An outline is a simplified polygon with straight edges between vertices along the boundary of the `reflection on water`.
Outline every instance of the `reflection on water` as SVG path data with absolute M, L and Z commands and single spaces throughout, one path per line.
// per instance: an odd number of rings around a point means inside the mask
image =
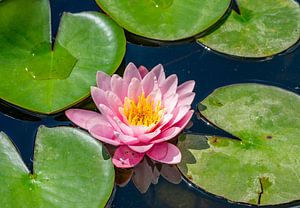
M 150 68 L 161 62 L 164 66 L 167 74 L 177 73 L 179 79 L 179 83 L 192 79 L 196 81 L 195 90 L 197 94 L 192 107 L 196 110 L 196 104 L 217 88 L 222 86 L 236 83 L 255 82 L 272 84 L 295 92 L 300 94 L 300 50 L 299 48 L 290 53 L 281 56 L 277 56 L 270 60 L 259 61 L 235 59 L 225 56 L 221 56 L 211 51 L 205 49 L 196 43 L 187 43 L 170 46 L 156 47 L 146 47 L 132 44 L 128 44 L 127 51 L 124 63 L 134 62 L 137 65 L 144 65 Z M 178 185 L 171 184 L 161 177 L 157 185 L 151 185 L 149 189 L 145 194 L 141 194 L 135 187 L 132 182 L 123 188 L 117 188 L 111 207 L 121 208 L 136 207 L 154 207 L 158 208 L 179 207 L 208 207 L 212 208 L 227 207 L 249 207 L 245 205 L 233 204 L 228 202 L 224 199 L 218 198 L 190 185 L 184 180 Z M 19 150 L 26 164 L 31 168 L 32 163 L 34 139 L 38 126 L 43 125 L 50 127 L 52 126 L 71 125 L 62 113 L 50 116 L 34 115 L 9 106 L 1 101 L 0 110 L 0 131 L 4 131 L 9 137 L 13 139 Z M 60 14 L 62 9 L 70 11 L 78 11 L 78 8 L 93 10 L 98 10 L 94 1 L 90 0 L 85 1 L 75 0 L 72 5 L 68 4 L 68 0 L 57 1 L 53 0 L 50 2 L 55 4 L 53 13 L 54 23 L 58 24 L 58 14 Z M 193 121 L 193 126 L 188 130 L 195 133 L 212 134 L 216 134 L 216 130 L 194 116 Z M 82 105 L 88 108 L 95 108 L 95 106 L 90 105 L 86 102 Z

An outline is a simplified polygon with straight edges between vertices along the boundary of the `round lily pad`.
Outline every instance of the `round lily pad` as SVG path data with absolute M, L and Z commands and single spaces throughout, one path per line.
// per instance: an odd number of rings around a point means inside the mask
M 63 14 L 56 39 L 52 46 L 51 40 L 50 21 L 50 8 L 48 0 L 5 0 L 0 2 L 0 26 L 1 30 L 0 35 L 0 98 L 20 107 L 33 111 L 47 114 L 56 112 L 64 109 L 79 102 L 88 96 L 90 91 L 90 86 L 95 84 L 95 77 L 98 69 L 110 74 L 115 72 L 122 60 L 124 55 L 126 42 L 124 32 L 114 21 L 102 14 L 95 12 L 86 12 L 74 14 L 68 13 Z
M 180 0 L 139 0 L 121 1 L 97 0 L 96 1 L 103 10 L 118 23 L 123 27 L 130 32 L 147 38 L 166 41 L 173 41 L 192 37 L 206 30 L 215 24 L 225 15 L 229 8 L 231 1 L 229 0 L 188 0 L 184 1 Z
M 199 42 L 212 49 L 219 52 L 235 56 L 254 58 L 258 58 L 269 57 L 282 52 L 294 45 L 300 39 L 300 9 L 299 5 L 296 1 L 292 0 L 237 0 L 240 12 L 240 14 L 233 10 L 231 14 L 224 24 L 212 33 L 204 37 L 199 39 Z
M 279 204 L 286 203 L 300 199 L 300 117 L 300 96 L 288 91 L 275 87 L 256 84 L 240 84 L 219 88 L 207 97 L 201 104 L 207 107 L 200 113 L 213 124 L 238 137 L 241 141 L 230 138 L 223 138 L 215 136 L 186 135 L 179 144 L 183 157 L 179 167 L 183 174 L 195 184 L 203 189 L 216 195 L 224 197 L 232 201 L 264 205 Z
M 0 179 L 1 183 L 0 190 L 0 208 L 7 208 L 20 207 L 25 208 L 80 208 L 84 207 L 95 208 L 104 207 L 109 199 L 114 187 L 114 169 L 111 160 L 102 145 L 87 134 L 74 128 L 64 127 L 50 128 L 40 127 L 37 134 L 34 155 L 34 169 L 32 174 L 26 167 L 16 149 L 10 140 L 4 133 L 0 133 Z

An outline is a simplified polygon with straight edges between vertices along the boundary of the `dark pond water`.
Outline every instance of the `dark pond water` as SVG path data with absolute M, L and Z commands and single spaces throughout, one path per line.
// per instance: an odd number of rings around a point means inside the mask
M 196 104 L 204 98 L 215 89 L 221 86 L 237 83 L 252 82 L 264 83 L 282 87 L 300 94 L 300 47 L 292 52 L 263 61 L 246 60 L 236 59 L 216 54 L 205 49 L 196 43 L 188 43 L 157 47 L 147 47 L 129 43 L 127 46 L 127 52 L 123 64 L 120 68 L 120 72 L 128 62 L 133 62 L 137 65 L 144 65 L 150 68 L 159 63 L 164 65 L 167 74 L 176 73 L 179 77 L 181 83 L 187 80 L 193 79 L 197 82 L 195 90 L 197 94 L 192 108 L 196 109 Z M 123 208 L 148 207 L 162 207 L 166 208 L 171 207 L 208 207 L 212 208 L 223 207 L 249 207 L 245 205 L 233 204 L 191 186 L 187 182 L 183 181 L 178 185 L 171 184 L 161 178 L 156 186 L 152 185 L 146 194 L 140 194 L 136 189 L 132 183 L 123 188 L 117 188 L 112 202 L 111 207 Z M 3 131 L 11 137 L 18 148 L 26 164 L 32 168 L 32 159 L 34 139 L 38 126 L 43 125 L 49 126 L 70 125 L 66 120 L 62 114 L 47 117 L 47 116 L 30 115 L 30 113 L 22 111 L 8 105 L 1 101 L 0 104 L 0 131 Z M 62 11 L 76 12 L 83 11 L 100 11 L 93 0 L 51 0 L 52 8 L 52 30 L 56 33 Z M 189 131 L 201 133 L 213 133 L 218 134 L 222 133 L 208 126 L 194 116 L 193 121 L 194 124 Z M 300 207 L 298 203 L 276 207 Z

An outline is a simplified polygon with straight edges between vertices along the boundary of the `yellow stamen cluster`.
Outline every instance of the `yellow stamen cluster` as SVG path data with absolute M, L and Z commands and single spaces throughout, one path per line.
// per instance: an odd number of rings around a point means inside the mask
M 138 98 L 137 104 L 134 99 L 130 99 L 126 96 L 124 103 L 124 114 L 126 117 L 130 125 L 137 126 L 141 125 L 145 126 L 149 126 L 152 124 L 156 124 L 160 121 L 162 114 L 161 106 L 161 102 L 160 101 L 155 105 L 154 101 L 148 96 L 146 98 L 143 92 Z

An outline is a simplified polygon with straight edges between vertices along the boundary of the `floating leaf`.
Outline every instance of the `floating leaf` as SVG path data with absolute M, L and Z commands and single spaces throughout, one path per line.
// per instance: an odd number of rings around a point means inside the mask
M 237 0 L 241 14 L 233 11 L 229 17 L 223 25 L 215 31 L 209 35 L 199 39 L 201 43 L 216 51 L 227 54 L 236 56 L 245 57 L 259 58 L 272 56 L 286 50 L 297 42 L 300 37 L 300 9 L 299 5 L 296 1 L 292 0 Z
M 227 138 L 199 136 L 190 134 L 184 140 L 180 139 L 179 146 L 183 154 L 182 163 L 178 166 L 185 176 L 200 187 L 211 193 L 221 196 L 233 201 L 264 205 L 286 203 L 300 199 L 300 130 L 300 97 L 293 93 L 274 87 L 256 84 L 238 84 L 217 89 L 202 102 L 207 108 L 201 113 L 214 124 L 240 138 L 241 141 Z
M 51 129 L 42 127 L 38 130 L 34 155 L 34 168 L 33 173 L 29 172 L 9 138 L 4 133 L 0 133 L 0 179 L 1 183 L 0 190 L 0 208 L 7 208 L 18 207 L 27 208 L 77 208 L 87 207 L 94 208 L 104 207 L 109 199 L 114 186 L 114 169 L 111 160 L 101 144 L 85 133 L 74 128 L 64 127 L 59 127 Z
M 4 0 L 0 5 L 0 46 L 0 98 L 23 108 L 33 111 L 43 113 L 53 113 L 59 111 L 79 102 L 88 96 L 90 91 L 90 86 L 95 84 L 95 76 L 97 70 L 102 70 L 107 73 L 113 73 L 118 67 L 121 62 L 125 52 L 125 39 L 124 32 L 119 26 L 106 16 L 102 14 L 94 12 L 85 12 L 76 14 L 64 13 L 61 22 L 58 34 L 52 50 L 50 24 L 50 8 L 48 0 Z
M 100 7 L 125 29 L 135 34 L 149 38 L 158 40 L 171 41 L 188 38 L 196 35 L 208 29 L 220 20 L 227 12 L 231 2 L 230 0 L 217 0 L 213 1 L 209 0 L 189 0 L 185 1 L 179 0 L 140 0 L 120 1 L 96 0 Z

